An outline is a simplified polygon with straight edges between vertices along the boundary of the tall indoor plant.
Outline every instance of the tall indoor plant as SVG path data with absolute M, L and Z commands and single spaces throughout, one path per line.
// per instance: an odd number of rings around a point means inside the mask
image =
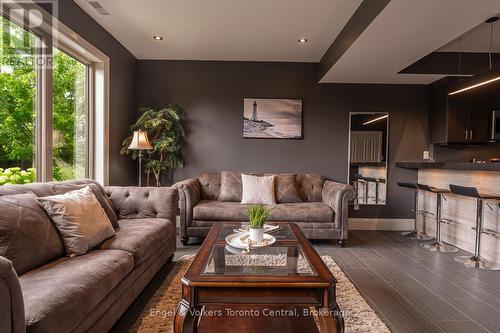
M 183 166 L 183 160 L 181 154 L 182 143 L 185 137 L 185 133 L 182 120 L 184 111 L 180 106 L 174 104 L 170 104 L 166 107 L 158 109 L 149 107 L 145 107 L 141 108 L 141 114 L 135 124 L 131 126 L 131 131 L 140 130 L 146 131 L 153 147 L 143 158 L 144 162 L 147 184 L 149 187 L 151 175 L 155 177 L 156 186 L 161 186 L 161 175 L 174 170 L 175 168 Z M 132 139 L 132 134 L 123 141 L 120 153 L 123 155 L 130 155 L 135 160 L 138 156 L 138 151 L 129 149 L 128 148 Z

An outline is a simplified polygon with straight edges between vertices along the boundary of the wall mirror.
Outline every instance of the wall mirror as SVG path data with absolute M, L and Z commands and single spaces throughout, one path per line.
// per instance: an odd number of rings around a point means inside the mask
M 386 205 L 386 197 L 387 164 L 388 146 L 388 132 L 389 114 L 381 112 L 350 112 L 349 178 L 349 183 L 354 186 L 356 195 L 352 202 L 356 208 L 360 205 Z

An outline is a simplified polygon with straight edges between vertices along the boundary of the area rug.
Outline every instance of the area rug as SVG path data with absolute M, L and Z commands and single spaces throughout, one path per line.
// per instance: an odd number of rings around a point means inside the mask
M 172 327 L 176 307 L 180 300 L 181 296 L 181 278 L 187 270 L 192 260 L 193 256 L 184 256 L 176 263 L 160 287 L 155 293 L 134 325 L 128 332 L 153 333 L 163 332 L 167 333 L 174 332 Z M 365 332 L 382 333 L 391 332 L 388 328 L 364 299 L 340 268 L 331 257 L 326 255 L 321 257 L 327 266 L 331 271 L 337 280 L 337 301 L 345 316 L 345 332 L 350 333 L 358 333 Z

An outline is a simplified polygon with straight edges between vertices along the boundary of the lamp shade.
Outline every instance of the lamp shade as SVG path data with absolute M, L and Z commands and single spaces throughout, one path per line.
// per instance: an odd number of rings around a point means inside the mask
M 142 130 L 137 130 L 139 131 L 134 131 L 132 140 L 128 148 L 128 149 L 137 150 L 149 150 L 153 149 L 148 139 L 147 132 Z

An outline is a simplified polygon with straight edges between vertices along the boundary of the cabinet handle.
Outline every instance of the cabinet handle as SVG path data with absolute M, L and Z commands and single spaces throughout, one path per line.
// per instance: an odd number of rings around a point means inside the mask
M 468 136 L 470 136 L 469 140 L 472 141 L 473 137 L 473 132 L 474 131 L 470 130 L 470 135 Z
M 468 130 L 465 130 L 465 141 L 468 141 Z

